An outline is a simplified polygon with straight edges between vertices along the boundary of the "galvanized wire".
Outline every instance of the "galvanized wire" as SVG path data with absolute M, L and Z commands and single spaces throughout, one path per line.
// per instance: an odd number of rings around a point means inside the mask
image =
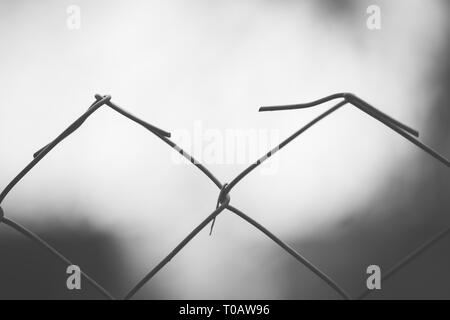
M 0 222 L 31 239 L 49 252 L 58 259 L 68 265 L 73 263 L 51 245 L 29 230 L 9 218 L 5 217 L 1 204 L 7 195 L 22 178 L 57 145 L 80 127 L 86 119 L 102 106 L 106 105 L 125 117 L 147 129 L 187 159 L 209 178 L 220 190 L 215 210 L 209 215 L 196 227 L 158 264 L 141 279 L 125 296 L 125 300 L 130 299 L 172 259 L 206 226 L 211 222 L 211 233 L 217 216 L 227 209 L 255 227 L 267 236 L 285 251 L 315 274 L 344 299 L 351 299 L 350 295 L 330 277 L 287 244 L 281 240 L 266 228 L 240 210 L 230 204 L 230 192 L 240 181 L 261 164 L 304 132 L 348 103 L 353 105 L 387 126 L 448 167 L 450 163 L 446 158 L 413 137 L 419 137 L 419 132 L 394 119 L 372 106 L 365 101 L 350 93 L 339 93 L 309 103 L 283 106 L 260 107 L 260 111 L 267 111 L 290 110 L 308 108 L 337 99 L 344 99 L 323 113 L 294 133 L 239 174 L 229 183 L 224 184 L 203 165 L 176 144 L 170 138 L 170 133 L 154 126 L 131 114 L 111 101 L 111 96 L 95 95 L 96 101 L 89 107 L 87 111 L 68 127 L 54 140 L 34 154 L 34 158 L 6 187 L 0 194 Z M 436 243 L 450 233 L 450 227 L 425 243 L 401 260 L 382 276 L 382 281 L 385 281 Z M 113 295 L 81 270 L 82 275 L 87 279 L 89 283 L 107 299 L 114 299 Z M 357 297 L 361 300 L 371 292 L 367 290 Z

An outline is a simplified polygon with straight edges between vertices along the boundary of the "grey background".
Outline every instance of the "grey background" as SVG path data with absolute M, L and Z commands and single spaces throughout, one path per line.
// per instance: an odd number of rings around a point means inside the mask
M 133 1 L 0 1 L 0 182 L 3 187 L 31 160 L 32 154 L 56 136 L 91 104 L 94 93 L 111 94 L 115 102 L 154 124 L 170 131 L 190 130 L 199 119 L 206 129 L 277 129 L 284 138 L 323 110 L 319 109 L 287 113 L 257 114 L 260 105 L 303 102 L 341 91 L 352 91 L 387 113 L 420 130 L 422 141 L 450 156 L 448 90 L 450 84 L 448 1 L 379 1 Z M 450 179 L 448 169 L 359 111 L 346 106 L 278 154 L 276 175 L 266 175 L 257 170 L 232 191 L 232 203 L 273 231 L 323 269 L 354 296 L 364 289 L 367 265 L 378 264 L 384 270 L 448 224 Z M 106 108 L 90 118 L 79 131 L 61 144 L 13 190 L 2 205 L 7 216 L 22 222 L 51 243 L 119 297 L 124 294 L 214 208 L 218 190 L 194 167 L 172 163 L 173 151 L 140 128 L 133 126 Z M 332 299 L 339 298 L 317 278 L 254 229 L 225 211 L 218 219 L 212 238 L 204 231 L 138 294 L 137 298 L 179 298 Z M 86 283 L 80 293 L 65 290 L 65 268 L 21 236 L 0 225 L 0 298 L 99 298 Z M 450 298 L 447 255 L 449 239 L 445 239 L 388 282 L 372 298 Z M 382 30 L 372 32 L 366 28 L 366 7 L 372 3 L 382 7 Z M 206 164 L 223 181 L 229 181 L 247 165 L 243 164 Z M 81 30 L 68 30 L 66 7 L 74 4 L 81 8 Z

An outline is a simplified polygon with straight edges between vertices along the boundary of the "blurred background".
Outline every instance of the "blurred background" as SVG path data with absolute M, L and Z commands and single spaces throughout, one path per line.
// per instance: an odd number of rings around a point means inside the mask
M 450 4 L 444 0 L 358 1 L 354 0 L 286 1 L 86 1 L 4 1 L 0 1 L 0 185 L 2 189 L 32 158 L 32 154 L 54 138 L 91 105 L 95 93 L 111 94 L 113 101 L 156 126 L 174 132 L 173 139 L 178 142 L 177 130 L 191 131 L 196 120 L 205 128 L 217 130 L 276 130 L 283 139 L 323 111 L 325 107 L 287 112 L 258 114 L 259 106 L 305 102 L 340 91 L 353 92 L 387 113 L 421 131 L 421 141 L 450 157 L 450 60 L 450 26 L 448 15 Z M 450 223 L 450 170 L 358 109 L 347 106 L 297 139 L 269 161 L 278 161 L 276 173 L 267 175 L 256 169 L 231 192 L 232 203 L 301 252 L 355 297 L 365 289 L 367 265 L 380 265 L 382 272 Z M 1 205 L 7 215 L 33 230 L 120 298 L 214 209 L 219 190 L 192 165 L 173 163 L 173 150 L 146 131 L 103 106 L 78 131 L 59 145 L 18 184 Z M 211 238 L 206 227 L 192 242 L 138 293 L 137 299 L 339 299 L 337 294 L 258 231 L 228 211 L 220 214 Z M 102 298 L 84 281 L 81 291 L 68 291 L 65 286 L 67 268 L 27 239 L 0 224 L 0 298 L 55 299 Z M 372 299 L 450 299 L 449 256 L 450 238 L 445 238 L 368 297 Z M 251 162 L 206 165 L 223 182 L 228 182 Z M 381 8 L 381 30 L 370 30 L 366 24 L 370 4 Z M 79 9 L 79 28 L 70 28 L 73 15 L 72 5 Z

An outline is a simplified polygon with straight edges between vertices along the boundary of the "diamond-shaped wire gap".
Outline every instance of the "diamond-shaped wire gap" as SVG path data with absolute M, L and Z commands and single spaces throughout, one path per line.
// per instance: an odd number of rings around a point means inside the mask
M 27 237 L 52 254 L 56 258 L 68 266 L 73 265 L 73 263 L 56 249 L 51 245 L 28 229 L 11 219 L 2 216 L 0 222 L 6 225 L 19 233 L 20 233 Z M 114 296 L 83 271 L 81 269 L 81 273 L 88 282 L 90 284 L 96 289 L 107 299 L 114 300 Z
M 0 195 L 0 205 L 7 195 L 21 179 L 55 147 L 66 138 L 75 131 L 97 110 L 104 104 L 106 104 L 110 107 L 124 116 L 144 127 L 156 135 L 163 137 L 170 136 L 170 133 L 149 124 L 142 120 L 130 114 L 110 101 L 111 96 L 104 96 L 96 95 L 96 101 L 88 109 L 85 113 L 76 120 L 55 139 L 33 155 L 34 159 L 7 185 Z M 56 249 L 31 231 L 9 218 L 5 217 L 3 209 L 0 209 L 0 223 L 3 223 L 18 232 L 31 239 L 36 243 L 50 252 L 57 258 L 63 262 L 70 265 L 72 264 L 69 260 Z M 109 299 L 115 299 L 107 290 L 102 287 L 93 279 L 86 274 L 82 273 L 88 281 L 91 284 L 103 295 Z
M 0 282 L 0 299 L 104 299 L 105 297 L 82 276 L 81 290 L 67 290 L 66 283 L 67 277 L 65 263 L 48 251 L 10 227 L 5 224 L 0 224 Z M 109 289 L 109 293 L 119 292 L 125 285 L 124 277 L 117 277 L 121 272 L 119 267 L 125 262 L 120 257 L 120 244 L 114 234 L 90 225 L 86 220 L 69 218 L 56 221 L 48 218 L 47 209 L 40 210 L 35 213 L 44 213 L 46 218 L 30 225 L 30 220 L 22 220 L 20 224 L 25 225 L 42 239 L 49 243 L 71 261 L 84 268 L 83 270 L 99 283 L 105 284 Z

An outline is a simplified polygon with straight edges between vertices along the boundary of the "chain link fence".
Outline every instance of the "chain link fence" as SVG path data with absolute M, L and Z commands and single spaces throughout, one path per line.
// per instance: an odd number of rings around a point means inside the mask
M 259 112 L 302 109 L 314 107 L 324 103 L 339 99 L 337 104 L 320 115 L 291 135 L 277 146 L 248 167 L 228 183 L 222 183 L 204 166 L 170 139 L 170 133 L 154 126 L 133 115 L 111 101 L 111 96 L 94 95 L 96 100 L 87 111 L 76 120 L 55 139 L 33 155 L 33 159 L 5 188 L 0 195 L 0 222 L 27 237 L 52 254 L 55 258 L 67 265 L 74 265 L 71 261 L 55 248 L 30 230 L 5 215 L 1 203 L 18 182 L 26 175 L 52 150 L 62 141 L 78 129 L 96 110 L 105 105 L 148 130 L 183 156 L 206 175 L 219 189 L 219 193 L 215 210 L 199 224 L 162 260 L 152 269 L 122 298 L 126 300 L 133 298 L 138 291 L 148 282 L 195 237 L 202 230 L 211 223 L 210 235 L 212 232 L 216 218 L 226 210 L 230 211 L 259 230 L 286 252 L 311 271 L 344 299 L 364 299 L 372 292 L 368 288 L 358 295 L 353 297 L 340 285 L 314 264 L 255 220 L 231 204 L 230 192 L 240 181 L 261 164 L 314 125 L 348 104 L 357 108 L 377 120 L 409 141 L 449 168 L 450 162 L 443 156 L 417 139 L 419 135 L 417 131 L 385 114 L 357 96 L 349 93 L 339 93 L 309 103 L 283 106 L 260 107 Z M 382 274 L 381 281 L 386 281 L 419 256 L 450 233 L 450 225 L 423 244 Z M 81 270 L 82 277 L 91 285 L 106 299 L 114 300 L 118 299 L 94 279 Z

